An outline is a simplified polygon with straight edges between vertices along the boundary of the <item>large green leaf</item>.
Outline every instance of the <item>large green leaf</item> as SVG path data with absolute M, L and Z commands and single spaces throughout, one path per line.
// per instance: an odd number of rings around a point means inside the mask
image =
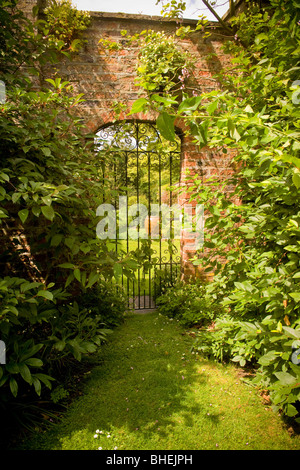
M 295 377 L 287 372 L 275 372 L 274 374 L 279 380 L 283 385 L 293 385 L 295 384 L 297 380 L 296 377 Z
M 54 219 L 55 214 L 54 210 L 52 206 L 49 206 L 45 205 L 47 206 L 42 206 L 41 209 L 42 212 L 45 217 L 46 218 L 51 221 Z
M 25 381 L 31 385 L 32 383 L 32 378 L 30 370 L 27 365 L 26 363 L 21 363 L 23 364 L 19 364 L 20 372 L 21 375 L 24 380 Z
M 29 358 L 24 362 L 28 365 L 32 367 L 41 367 L 43 366 L 43 362 L 42 360 L 38 358 L 34 358 L 32 357 L 33 358 Z
M 147 104 L 148 104 L 148 100 L 145 98 L 138 98 L 133 104 L 131 109 L 130 114 L 134 114 L 142 112 Z
M 18 392 L 18 385 L 16 379 L 13 377 L 11 377 L 9 381 L 9 384 L 11 392 L 14 397 L 16 397 Z
M 294 184 L 297 188 L 298 190 L 300 187 L 300 173 L 296 172 L 294 172 L 292 179 Z
M 23 209 L 18 212 L 18 216 L 19 216 L 22 222 L 22 223 L 26 223 L 25 222 L 28 217 L 29 213 L 28 209 Z
M 291 293 L 288 294 L 297 302 L 300 302 L 300 292 L 293 292 Z
M 38 290 L 37 296 L 42 297 L 48 300 L 53 300 L 53 295 L 50 291 L 44 290 L 40 290 L 39 292 Z
M 75 268 L 77 269 L 74 269 L 74 275 L 75 279 L 77 279 L 80 283 L 81 279 L 81 273 L 79 268 Z
M 173 142 L 174 142 L 176 137 L 174 124 L 175 118 L 167 113 L 166 112 L 162 112 L 158 117 L 156 122 L 158 129 L 163 137 L 167 140 Z
M 274 362 L 274 360 L 278 359 L 278 356 L 275 351 L 268 351 L 265 355 L 261 356 L 258 360 L 258 363 L 265 366 L 270 364 L 270 363 Z

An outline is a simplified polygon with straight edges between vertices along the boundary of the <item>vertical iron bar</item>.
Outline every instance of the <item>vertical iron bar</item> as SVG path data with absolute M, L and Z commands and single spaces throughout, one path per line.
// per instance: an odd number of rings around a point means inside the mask
M 139 204 L 139 126 L 137 122 L 136 125 L 136 156 L 137 176 L 137 204 Z M 138 307 L 140 310 L 140 268 L 138 268 Z M 139 224 L 138 226 L 138 251 L 140 247 L 139 230 Z
M 161 242 L 162 234 L 161 227 L 162 229 L 162 212 L 160 209 L 159 213 L 160 217 L 159 218 L 159 256 L 160 276 L 159 275 L 160 282 L 160 292 L 161 290 L 161 273 L 162 265 L 161 267 L 162 259 L 162 246 Z M 159 207 L 161 210 L 161 155 L 159 152 Z
M 116 195 L 117 180 L 117 166 L 115 161 L 114 164 L 114 183 L 115 187 L 114 188 L 115 192 Z M 115 241 L 115 245 L 116 253 L 118 253 L 118 238 L 116 235 Z M 115 198 L 115 208 L 117 211 L 117 201 L 116 196 L 115 194 L 114 200 Z
M 116 160 L 113 165 L 114 170 L 114 186 L 115 194 L 114 198 L 115 204 L 115 208 L 117 211 L 116 196 L 117 178 L 117 167 Z M 118 256 L 118 238 L 116 233 L 115 242 L 115 251 Z M 117 290 L 118 292 L 119 290 L 119 281 L 118 281 L 116 286 Z
M 151 261 L 151 254 L 150 252 L 152 243 L 151 232 L 151 195 L 150 164 L 151 163 L 150 156 L 150 152 L 148 152 L 148 229 L 149 249 L 149 278 L 148 282 L 149 290 L 149 307 L 151 307 L 152 300 L 151 277 L 151 268 L 152 270 Z
M 127 195 L 126 204 L 126 252 L 128 255 L 129 251 L 129 242 L 128 223 L 128 191 L 126 188 L 126 197 Z M 125 151 L 125 187 L 128 188 L 128 168 L 129 156 L 127 151 Z M 127 284 L 126 288 L 127 290 L 128 302 L 130 302 L 130 280 L 127 275 Z
M 145 267 L 143 267 L 143 279 L 144 295 L 144 303 L 143 308 L 146 308 L 146 292 L 145 288 L 146 284 L 145 271 Z
M 173 257 L 172 251 L 173 247 L 173 234 L 176 233 L 172 231 L 172 226 L 175 231 L 174 222 L 174 213 L 170 214 L 170 246 L 171 248 L 169 253 L 170 257 L 170 276 L 171 286 L 172 284 L 172 271 L 173 265 L 172 267 Z M 172 207 L 172 199 L 173 195 L 172 190 L 172 175 L 172 165 L 173 163 L 172 152 L 170 152 L 169 160 L 170 162 L 170 207 Z

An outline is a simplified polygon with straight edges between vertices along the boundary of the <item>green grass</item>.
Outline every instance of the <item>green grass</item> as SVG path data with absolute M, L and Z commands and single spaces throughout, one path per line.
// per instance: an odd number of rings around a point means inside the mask
M 124 275 L 122 279 L 122 284 L 131 297 L 138 295 L 138 291 L 142 297 L 155 294 L 154 280 L 157 276 L 157 271 L 161 269 L 162 273 L 169 272 L 170 268 L 170 256 L 168 248 L 168 240 L 151 240 L 151 248 L 154 252 L 151 258 L 152 262 L 156 263 L 156 266 L 152 266 L 150 270 L 138 269 L 134 275 L 135 281 L 128 279 Z M 173 279 L 176 279 L 175 271 L 179 277 L 180 271 L 180 240 L 172 240 L 172 242 L 175 252 L 173 256 Z M 108 246 L 109 248 L 118 252 L 127 252 L 127 240 L 118 240 L 118 244 L 112 241 L 108 242 Z M 128 240 L 128 251 L 134 251 L 141 247 L 141 243 L 139 244 L 138 240 Z M 175 265 L 177 261 L 177 269 Z
M 279 416 L 263 403 L 257 390 L 244 383 L 238 369 L 231 365 L 223 365 L 210 361 L 189 352 L 194 339 L 175 322 L 152 312 L 144 314 L 130 314 L 123 325 L 117 328 L 99 356 L 99 365 L 93 369 L 84 385 L 84 393 L 74 401 L 60 423 L 53 425 L 51 430 L 37 434 L 20 446 L 24 449 L 71 450 L 96 450 L 100 447 L 104 450 L 192 450 L 288 450 L 300 448 L 300 436 L 290 437 Z

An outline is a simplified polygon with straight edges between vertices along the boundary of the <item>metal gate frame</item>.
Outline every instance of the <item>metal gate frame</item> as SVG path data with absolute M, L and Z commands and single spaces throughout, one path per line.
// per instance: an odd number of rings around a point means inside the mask
M 141 188 L 142 156 L 146 167 L 146 186 L 148 210 L 148 236 L 151 232 L 151 204 L 153 197 L 151 190 L 155 175 L 151 169 L 151 162 L 155 157 L 158 164 L 157 203 L 161 208 L 162 200 L 162 178 L 163 168 L 169 168 L 169 206 L 173 199 L 172 187 L 180 181 L 181 142 L 178 135 L 174 143 L 164 142 L 155 125 L 149 121 L 126 121 L 124 122 L 116 123 L 100 129 L 97 134 L 99 138 L 96 143 L 99 154 L 103 151 L 108 151 L 116 156 L 113 168 L 113 176 L 115 188 L 120 187 L 120 183 L 124 183 L 120 188 L 126 188 L 130 185 L 129 164 L 130 160 L 134 162 L 136 171 L 135 190 L 136 204 L 140 203 L 141 199 L 145 194 L 145 190 Z M 143 268 L 137 270 L 136 282 L 132 282 L 122 274 L 122 285 L 129 297 L 129 306 L 137 310 L 144 309 L 152 309 L 156 307 L 156 298 L 163 286 L 163 277 L 169 279 L 169 283 L 173 284 L 180 274 L 180 249 L 178 254 L 171 238 L 169 242 L 169 259 L 163 247 L 163 240 L 161 234 L 161 227 L 159 224 L 158 250 L 156 254 L 158 259 L 157 263 L 152 263 L 150 254 L 148 261 L 152 264 L 153 268 L 146 272 Z M 130 242 L 127 223 L 127 231 L 125 239 L 127 254 L 130 248 Z M 148 290 L 142 289 L 142 280 L 145 284 L 146 277 L 148 277 Z M 158 147 L 168 146 L 168 151 L 160 152 Z M 120 239 L 115 238 L 115 249 L 117 250 Z M 137 241 L 137 248 L 140 249 L 141 243 L 139 235 Z M 150 248 L 154 240 L 149 236 Z M 115 208 L 119 205 L 115 195 Z M 176 171 L 178 176 L 177 181 L 174 180 Z M 127 207 L 127 222 L 128 220 L 128 205 Z M 172 233 L 172 226 L 169 232 Z

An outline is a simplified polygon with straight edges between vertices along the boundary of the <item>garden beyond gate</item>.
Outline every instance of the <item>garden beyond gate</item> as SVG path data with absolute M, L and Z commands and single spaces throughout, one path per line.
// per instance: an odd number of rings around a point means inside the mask
M 170 207 L 179 209 L 177 191 L 180 180 L 180 140 L 178 136 L 173 144 L 162 137 L 153 123 L 133 121 L 113 124 L 99 130 L 96 144 L 99 160 L 99 167 L 102 177 L 109 180 L 110 194 L 98 215 L 105 216 L 98 232 L 98 236 L 106 238 L 110 248 L 125 255 L 131 251 L 137 250 L 137 256 L 143 266 L 137 270 L 135 277 L 131 278 L 122 273 L 122 285 L 129 297 L 131 305 L 136 309 L 147 309 L 155 307 L 155 300 L 166 283 L 171 284 L 177 279 L 180 273 L 180 231 L 176 225 L 176 214 L 170 211 Z M 106 151 L 113 155 L 113 167 L 108 168 L 105 164 Z M 102 235 L 99 231 L 103 228 Z

